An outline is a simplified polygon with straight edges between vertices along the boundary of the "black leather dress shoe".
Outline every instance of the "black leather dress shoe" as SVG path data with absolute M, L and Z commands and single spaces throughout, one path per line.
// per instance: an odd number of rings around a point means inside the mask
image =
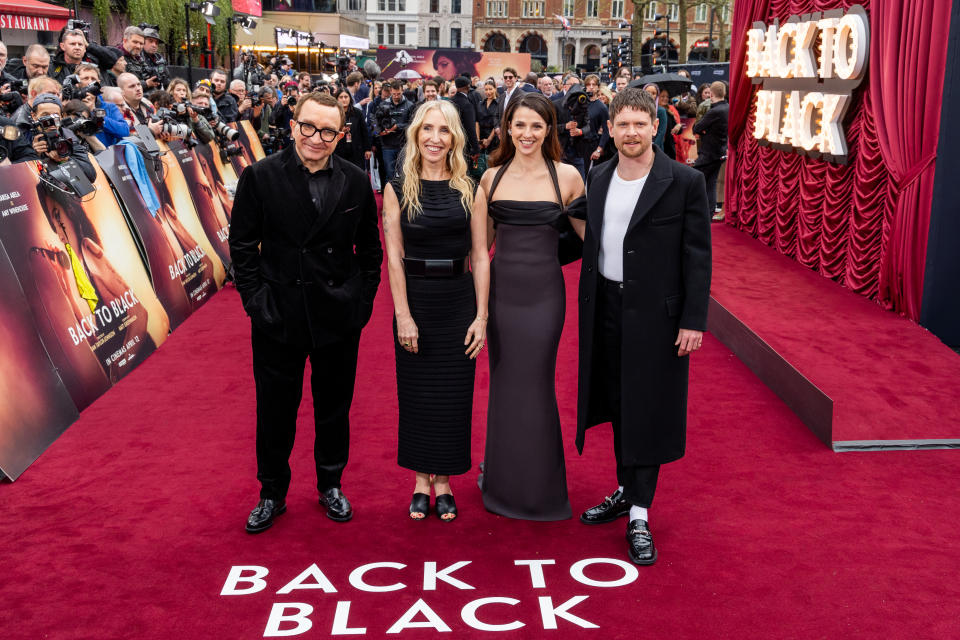
M 248 517 L 245 528 L 248 533 L 259 533 L 271 527 L 275 518 L 286 511 L 285 501 L 281 500 L 267 499 L 261 499 Z
M 638 565 L 652 565 L 656 561 L 657 555 L 652 536 L 646 521 L 641 519 L 636 519 L 629 522 L 626 534 L 626 538 L 628 543 L 628 551 L 631 561 Z
M 624 497 L 622 490 L 618 489 L 611 495 L 605 498 L 603 503 L 588 509 L 581 514 L 580 521 L 586 524 L 603 524 L 613 522 L 618 518 L 629 513 L 631 505 Z
M 353 515 L 351 504 L 343 493 L 339 488 L 333 487 L 322 492 L 319 498 L 319 504 L 326 507 L 326 514 L 328 518 L 338 522 L 345 522 L 351 519 Z

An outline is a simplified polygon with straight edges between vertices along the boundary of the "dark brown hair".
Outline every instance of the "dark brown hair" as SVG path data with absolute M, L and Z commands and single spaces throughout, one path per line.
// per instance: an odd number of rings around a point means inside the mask
M 657 110 L 658 106 L 652 97 L 644 90 L 637 88 L 627 87 L 615 95 L 609 106 L 609 119 L 611 123 L 615 122 L 617 115 L 623 110 L 627 108 L 644 111 L 648 113 L 653 123 L 657 118 Z
M 503 165 L 514 157 L 516 151 L 512 138 L 509 134 L 509 129 L 518 108 L 523 107 L 531 109 L 539 115 L 547 124 L 547 131 L 542 146 L 542 154 L 547 161 L 559 162 L 562 157 L 562 149 L 558 140 L 557 129 L 556 112 L 550 100 L 539 93 L 531 92 L 525 94 L 519 99 L 510 101 L 503 115 L 501 122 L 502 139 L 500 144 L 494 152 L 490 159 L 490 166 L 496 166 Z
M 326 92 L 314 91 L 303 95 L 297 102 L 293 115 L 295 120 L 299 119 L 300 113 L 304 104 L 308 102 L 314 102 L 320 105 L 332 107 L 336 108 L 340 114 L 340 123 L 341 129 L 344 125 L 346 116 L 343 108 L 335 97 Z

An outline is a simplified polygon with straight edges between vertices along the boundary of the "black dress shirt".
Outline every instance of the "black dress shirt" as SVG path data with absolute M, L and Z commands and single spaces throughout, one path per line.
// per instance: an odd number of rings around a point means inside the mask
M 315 207 L 316 214 L 323 211 L 328 188 L 332 172 L 332 168 L 329 163 L 329 158 L 326 168 L 311 172 L 303 163 L 299 155 L 295 150 L 294 157 L 295 157 L 298 169 L 306 174 L 308 186 L 311 198 Z

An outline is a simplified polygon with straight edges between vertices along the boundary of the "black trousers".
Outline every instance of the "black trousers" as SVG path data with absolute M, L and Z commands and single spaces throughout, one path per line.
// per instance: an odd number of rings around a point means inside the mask
M 694 166 L 704 174 L 708 199 L 709 212 L 711 216 L 714 214 L 717 202 L 717 183 L 719 174 L 724 161 L 720 160 L 717 161 Z
M 298 409 L 301 402 L 305 362 L 309 356 L 311 364 L 311 389 L 313 398 L 315 435 L 314 450 L 318 491 L 340 486 L 341 476 L 348 460 L 349 440 L 349 414 L 355 384 L 359 336 L 310 349 L 276 341 L 252 327 L 253 368 L 256 387 L 257 415 L 256 447 L 258 471 L 257 477 L 261 484 L 260 498 L 285 499 L 291 478 L 289 458 L 294 442 Z
M 622 461 L 621 375 L 622 311 L 622 283 L 607 280 L 600 275 L 597 296 L 597 312 L 593 363 L 596 370 L 592 382 L 592 388 L 601 390 L 605 395 L 606 405 L 613 418 L 612 422 L 618 484 L 624 487 L 624 498 L 633 505 L 648 508 L 652 505 L 659 473 L 660 465 L 626 465 Z

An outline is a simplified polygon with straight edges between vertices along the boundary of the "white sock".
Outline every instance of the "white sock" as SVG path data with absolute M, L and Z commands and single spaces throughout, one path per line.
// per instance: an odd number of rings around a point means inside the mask
M 648 516 L 648 509 L 637 506 L 631 506 L 629 516 L 629 520 L 632 521 L 637 519 L 641 519 L 649 523 Z

